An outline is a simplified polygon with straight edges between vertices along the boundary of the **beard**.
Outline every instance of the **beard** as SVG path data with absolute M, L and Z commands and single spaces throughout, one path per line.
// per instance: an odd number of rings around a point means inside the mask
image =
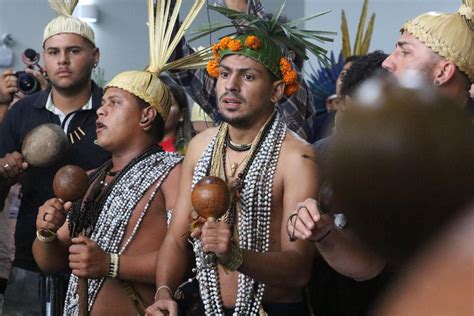
M 234 127 L 243 129 L 251 127 L 253 123 L 253 120 L 251 120 L 251 115 L 244 115 L 232 116 L 234 117 L 225 114 L 220 111 L 219 111 L 221 115 L 223 122 L 225 122 Z

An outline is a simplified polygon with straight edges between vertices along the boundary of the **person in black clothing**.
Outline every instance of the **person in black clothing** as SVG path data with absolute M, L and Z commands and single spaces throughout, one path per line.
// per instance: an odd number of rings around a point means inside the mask
M 39 207 L 48 199 L 53 197 L 52 180 L 57 170 L 67 164 L 73 164 L 88 170 L 96 168 L 110 158 L 110 154 L 93 143 L 96 138 L 96 109 L 100 106 L 102 91 L 91 79 L 91 72 L 99 61 L 99 51 L 95 44 L 93 30 L 85 23 L 71 16 L 74 6 L 64 3 L 56 3 L 55 9 L 62 15 L 49 22 L 45 29 L 43 44 L 45 65 L 50 82 L 48 89 L 29 96 L 17 102 L 7 114 L 0 128 L 0 201 L 3 201 L 11 186 L 20 180 L 22 185 L 22 196 L 15 234 L 16 252 L 11 279 L 6 289 L 4 309 L 4 313 L 30 313 L 34 315 L 42 313 L 38 287 L 41 279 L 38 268 L 33 258 L 31 249 L 35 234 L 35 222 Z M 48 167 L 30 167 L 24 160 L 20 150 L 23 139 L 30 130 L 44 123 L 52 123 L 60 125 L 68 137 L 70 146 L 62 160 Z M 62 305 L 62 299 L 56 297 L 57 301 Z
M 313 239 L 321 254 L 315 257 L 312 277 L 309 283 L 309 300 L 316 314 L 320 316 L 352 316 L 367 315 L 373 304 L 385 288 L 392 275 L 385 266 L 385 261 L 377 256 L 364 245 L 347 229 L 339 229 L 345 223 L 339 219 L 344 215 L 336 215 L 337 223 L 333 220 L 329 221 L 331 217 L 326 214 L 322 216 L 323 220 L 315 224 Z M 342 98 L 349 102 L 355 95 L 357 90 L 365 81 L 374 77 L 380 72 L 387 73 L 381 66 L 387 55 L 380 51 L 374 51 L 353 61 L 350 67 L 344 74 L 338 89 Z M 341 209 L 336 206 L 334 193 L 326 180 L 326 166 L 328 162 L 328 154 L 334 136 L 332 135 L 318 141 L 312 145 L 318 150 L 319 163 L 322 167 L 322 181 L 319 195 L 320 209 L 330 214 L 341 213 Z M 331 249 L 344 251 L 344 256 L 331 255 Z M 306 201 L 305 205 L 309 208 L 316 204 L 312 201 Z M 345 107 L 338 110 L 338 118 L 342 117 Z M 320 222 L 324 222 L 328 225 L 322 226 Z M 336 124 L 336 132 L 339 127 Z

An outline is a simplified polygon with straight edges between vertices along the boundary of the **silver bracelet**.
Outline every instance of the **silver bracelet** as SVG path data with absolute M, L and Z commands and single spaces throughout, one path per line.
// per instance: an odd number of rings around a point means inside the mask
M 173 292 L 169 286 L 166 285 L 162 285 L 158 287 L 155 293 L 154 298 L 154 300 L 155 302 L 159 291 L 162 289 L 164 289 L 168 290 L 171 295 L 172 298 L 174 296 L 173 293 Z
M 108 273 L 107 277 L 112 278 L 117 278 L 119 273 L 119 255 L 115 253 L 109 253 L 110 257 Z

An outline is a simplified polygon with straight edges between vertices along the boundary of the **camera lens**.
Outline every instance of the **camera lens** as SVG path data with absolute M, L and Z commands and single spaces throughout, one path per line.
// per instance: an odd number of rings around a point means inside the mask
M 16 75 L 18 79 L 18 87 L 21 92 L 28 95 L 36 92 L 40 91 L 40 85 L 37 79 L 32 75 L 23 71 L 21 71 L 16 73 Z

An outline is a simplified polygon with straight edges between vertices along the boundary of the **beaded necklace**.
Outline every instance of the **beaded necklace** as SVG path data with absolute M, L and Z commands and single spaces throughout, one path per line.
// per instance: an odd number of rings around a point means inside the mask
M 165 153 L 155 147 L 153 147 L 128 164 L 109 185 L 104 188 L 104 192 L 98 204 L 100 211 L 92 231 L 91 240 L 95 241 L 104 252 L 122 254 L 126 249 L 135 236 L 150 205 L 162 183 L 169 173 L 182 159 L 179 155 L 171 153 Z M 78 315 L 78 300 L 77 289 L 78 279 L 75 275 L 71 274 L 65 302 L 64 315 Z M 145 193 L 155 182 L 154 188 L 146 204 L 142 210 L 130 236 L 122 243 L 130 218 L 137 204 L 142 198 Z M 106 278 L 88 279 L 88 309 L 91 310 L 97 294 Z M 91 177 L 96 178 L 100 175 L 107 172 L 111 164 L 106 164 Z M 73 213 L 70 219 L 75 217 Z
M 273 181 L 281 148 L 287 129 L 279 114 L 275 112 L 273 120 L 265 127 L 260 141 L 256 146 L 254 155 L 250 159 L 243 171 L 238 175 L 241 182 L 240 191 L 240 210 L 236 216 L 238 216 L 238 240 L 240 248 L 258 252 L 269 252 L 270 221 Z M 205 257 L 200 240 L 195 238 L 193 248 L 196 255 L 196 263 L 197 271 L 196 276 L 199 281 L 201 295 L 207 315 L 224 315 L 223 306 L 220 293 L 218 269 L 216 265 L 206 265 Z M 258 282 L 239 272 L 236 303 L 234 315 L 258 315 L 264 292 L 265 284 Z M 196 165 L 194 172 L 192 184 L 193 187 L 201 178 L 209 174 L 216 159 L 225 159 L 222 154 L 217 158 L 216 152 L 223 152 L 224 148 L 218 148 L 224 143 L 215 136 Z

